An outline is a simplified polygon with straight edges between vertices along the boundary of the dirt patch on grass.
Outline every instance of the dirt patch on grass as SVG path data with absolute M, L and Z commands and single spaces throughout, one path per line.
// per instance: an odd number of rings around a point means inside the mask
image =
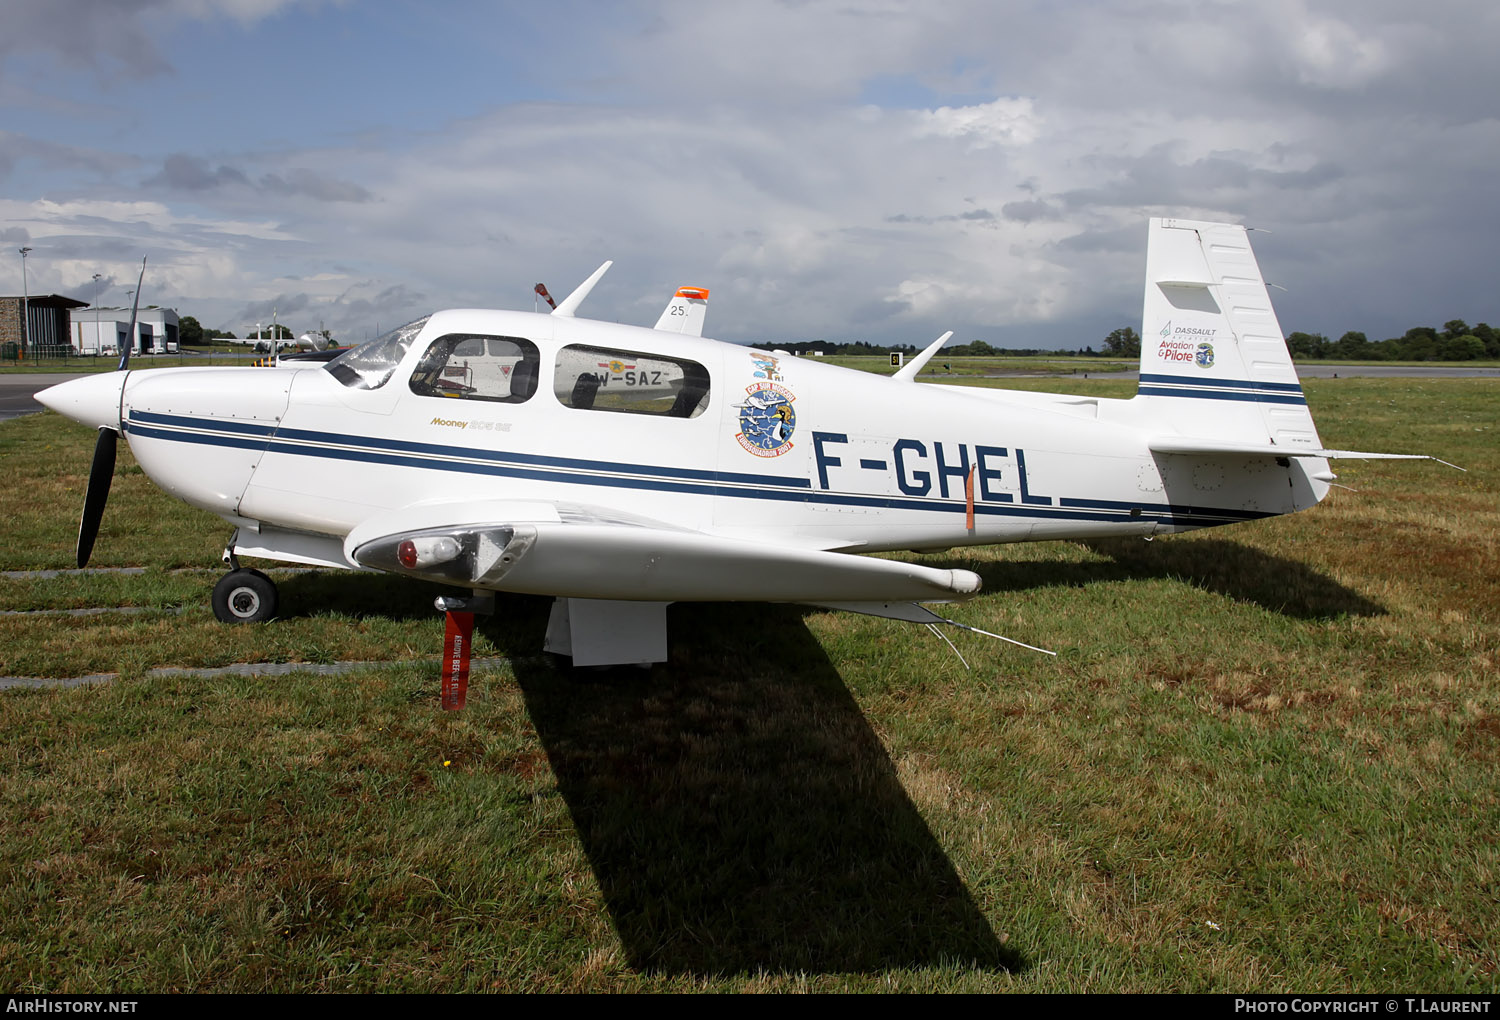
M 1500 716 L 1490 716 L 1475 720 L 1467 725 L 1458 739 L 1457 746 L 1461 752 L 1479 761 L 1490 762 L 1500 761 Z

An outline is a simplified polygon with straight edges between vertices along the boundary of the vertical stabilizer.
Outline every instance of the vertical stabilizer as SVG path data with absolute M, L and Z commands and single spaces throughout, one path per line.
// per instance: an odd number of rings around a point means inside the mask
M 681 287 L 676 292 L 654 327 L 655 329 L 702 337 L 709 292 L 708 288 L 690 287 Z
M 1152 417 L 1181 435 L 1315 449 L 1322 447 L 1244 226 L 1153 217 L 1149 231 L 1138 401 L 1149 407 Z

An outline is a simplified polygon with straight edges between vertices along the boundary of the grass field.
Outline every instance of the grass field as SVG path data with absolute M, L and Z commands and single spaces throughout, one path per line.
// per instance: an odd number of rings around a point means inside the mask
M 539 654 L 547 600 L 506 597 L 476 635 L 475 654 L 509 661 L 476 671 L 465 712 L 440 712 L 435 664 L 442 628 L 428 588 L 390 579 L 309 572 L 282 576 L 283 617 L 258 629 L 220 626 L 206 606 L 228 527 L 166 498 L 135 467 L 124 445 L 94 564 L 144 566 L 144 573 L 1 579 L 0 676 L 67 677 L 117 671 L 118 679 L 84 688 L 0 691 L 0 985 L 11 991 L 889 991 L 1496 991 L 1500 966 L 1500 402 L 1494 381 L 1347 379 L 1304 383 L 1327 446 L 1428 452 L 1471 469 L 1467 475 L 1430 463 L 1340 461 L 1341 489 L 1304 514 L 1166 539 L 994 547 L 919 558 L 980 572 L 986 594 L 954 610 L 959 620 L 1058 650 L 1057 660 L 962 635 L 972 672 L 921 628 L 790 606 L 673 606 L 671 660 L 648 674 L 572 675 Z M 0 423 L 1 570 L 69 567 L 92 434 L 51 413 Z M 155 675 L 157 666 L 382 661 L 342 676 Z M 1125 397 L 1133 383 L 1067 379 L 1069 391 Z M 143 611 L 86 616 L 39 611 L 104 606 Z

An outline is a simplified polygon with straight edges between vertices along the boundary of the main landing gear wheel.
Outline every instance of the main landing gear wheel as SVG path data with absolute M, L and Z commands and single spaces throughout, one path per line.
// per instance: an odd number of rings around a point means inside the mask
M 227 574 L 216 584 L 212 598 L 214 613 L 222 623 L 255 623 L 267 621 L 276 614 L 278 600 L 276 586 L 264 573 L 251 569 L 236 569 Z

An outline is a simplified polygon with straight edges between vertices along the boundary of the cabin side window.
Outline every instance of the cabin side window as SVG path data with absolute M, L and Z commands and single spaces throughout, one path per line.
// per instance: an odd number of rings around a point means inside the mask
M 432 342 L 414 370 L 410 382 L 411 392 L 425 396 L 512 403 L 523 403 L 536 391 L 540 358 L 537 346 L 523 338 L 454 334 L 448 334 Z
M 571 344 L 559 350 L 555 364 L 554 391 L 559 401 L 566 406 L 578 409 L 691 418 L 701 415 L 709 404 L 709 374 L 703 366 L 693 361 L 643 353 Z

